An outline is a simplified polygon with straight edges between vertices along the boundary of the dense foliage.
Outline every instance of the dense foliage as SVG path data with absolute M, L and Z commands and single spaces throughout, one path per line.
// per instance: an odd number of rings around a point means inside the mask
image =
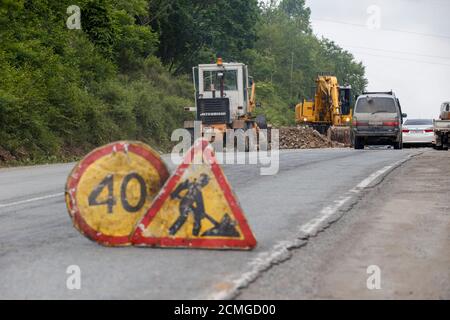
M 183 106 L 193 106 L 193 90 L 189 76 L 192 65 L 211 62 L 220 54 L 225 61 L 240 61 L 248 63 L 257 83 L 257 94 L 270 121 L 276 124 L 293 124 L 293 106 L 301 97 L 309 96 L 315 75 L 321 70 L 333 73 L 359 91 L 365 86 L 364 67 L 354 61 L 352 56 L 327 39 L 318 39 L 312 33 L 309 18 L 310 13 L 302 0 L 283 0 L 280 4 L 258 5 L 257 0 L 0 0 L 0 162 L 4 153 L 11 154 L 18 159 L 47 160 L 52 157 L 60 158 L 83 153 L 95 146 L 119 139 L 139 139 L 163 149 L 170 145 L 170 134 L 173 129 L 182 126 L 182 121 L 190 116 L 183 111 Z M 65 24 L 69 16 L 67 9 L 71 4 L 81 7 L 81 30 L 69 30 Z
M 304 98 L 312 98 L 314 94 L 313 89 L 315 79 L 318 73 L 326 73 L 336 75 L 340 83 L 351 85 L 355 94 L 362 93 L 368 81 L 364 78 L 364 68 L 362 64 L 355 62 L 353 56 L 339 47 L 334 43 L 326 39 L 319 39 L 313 35 L 310 23 L 310 10 L 304 6 L 305 0 L 284 0 L 278 7 L 272 3 L 262 8 L 257 25 L 257 40 L 253 48 L 245 52 L 246 61 L 250 64 L 254 76 L 258 84 L 258 95 L 265 106 L 265 111 L 273 123 L 288 125 L 294 123 L 295 105 Z

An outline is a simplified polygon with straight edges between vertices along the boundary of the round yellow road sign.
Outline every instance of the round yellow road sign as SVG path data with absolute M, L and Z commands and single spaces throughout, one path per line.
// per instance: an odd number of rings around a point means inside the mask
M 130 245 L 130 237 L 134 230 L 135 224 L 147 211 L 156 195 L 169 176 L 168 170 L 159 155 L 147 145 L 139 142 L 132 142 L 122 141 L 109 144 L 94 150 L 78 163 L 69 175 L 66 186 L 66 201 L 69 213 L 76 228 L 90 239 L 102 244 L 111 246 Z

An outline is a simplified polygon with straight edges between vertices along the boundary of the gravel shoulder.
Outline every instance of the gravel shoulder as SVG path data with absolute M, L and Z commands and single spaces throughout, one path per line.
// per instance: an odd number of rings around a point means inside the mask
M 394 171 L 379 184 L 367 192 L 358 203 L 337 222 L 313 239 L 305 246 L 294 251 L 291 259 L 271 269 L 247 288 L 240 293 L 239 299 L 450 299 L 450 152 L 429 151 L 417 156 Z M 381 271 L 381 289 L 369 290 L 366 284 L 369 275 L 366 268 L 371 265 L 377 265 Z

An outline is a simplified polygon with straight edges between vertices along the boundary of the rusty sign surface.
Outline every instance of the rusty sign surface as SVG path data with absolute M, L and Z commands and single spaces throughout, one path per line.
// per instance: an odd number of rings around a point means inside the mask
M 217 162 L 212 149 L 206 140 L 198 140 L 194 146 L 189 150 L 183 162 L 169 179 L 158 194 L 149 210 L 137 225 L 132 240 L 133 244 L 141 246 L 174 247 L 205 248 L 216 249 L 250 249 L 256 247 L 256 241 L 239 204 L 220 166 Z
M 78 163 L 69 175 L 66 185 L 66 203 L 75 227 L 83 234 L 92 240 L 108 246 L 131 245 L 130 239 L 137 221 L 143 216 L 150 206 L 154 198 L 169 176 L 168 170 L 158 154 L 145 143 L 122 141 L 109 144 L 94 150 Z

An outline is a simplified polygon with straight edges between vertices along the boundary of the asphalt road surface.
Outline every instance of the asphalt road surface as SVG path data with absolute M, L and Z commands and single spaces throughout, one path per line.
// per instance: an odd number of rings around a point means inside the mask
M 304 277 L 295 278 L 295 274 L 311 275 L 316 279 L 321 278 L 319 267 L 315 272 L 312 267 L 325 263 L 331 249 L 346 252 L 349 242 L 366 241 L 360 244 L 368 246 L 377 239 L 343 237 L 367 222 L 365 231 L 370 232 L 370 224 L 380 223 L 383 217 L 368 219 L 369 205 L 361 204 L 371 200 L 376 212 L 390 212 L 384 206 L 389 196 L 376 194 L 375 189 L 386 184 L 387 179 L 405 171 L 408 165 L 426 156 L 425 169 L 433 166 L 433 156 L 443 161 L 448 175 L 450 159 L 430 149 L 386 150 L 317 149 L 284 151 L 280 153 L 280 169 L 278 175 L 262 176 L 257 165 L 225 165 L 225 172 L 239 200 L 258 242 L 257 248 L 251 252 L 137 248 L 107 248 L 91 242 L 74 229 L 67 213 L 63 195 L 65 181 L 74 164 L 64 164 L 5 169 L 0 169 L 0 299 L 151 299 L 292 298 L 340 298 L 336 293 L 316 288 L 324 281 L 312 282 Z M 67 269 L 72 264 L 81 268 L 81 290 L 69 290 L 66 285 Z M 447 178 L 447 196 L 440 228 L 439 240 L 448 245 L 449 240 L 448 195 L 449 180 Z M 339 272 L 327 272 L 327 281 L 341 287 L 345 285 L 345 279 L 353 278 L 346 272 L 341 280 Z M 367 259 L 358 262 L 357 256 L 347 258 L 343 266 L 363 268 Z M 360 291 L 348 289 L 346 297 L 365 297 Z M 437 297 L 448 296 L 448 287 L 438 288 Z M 438 265 L 445 266 L 447 275 L 450 268 L 446 259 Z M 317 251 L 311 250 L 320 240 L 326 243 L 317 245 Z M 428 224 L 431 235 L 434 225 Z M 317 253 L 328 253 L 322 257 Z M 332 262 L 338 264 L 336 256 Z M 397 188 L 391 187 L 390 194 Z M 408 266 L 415 267 L 412 261 Z

